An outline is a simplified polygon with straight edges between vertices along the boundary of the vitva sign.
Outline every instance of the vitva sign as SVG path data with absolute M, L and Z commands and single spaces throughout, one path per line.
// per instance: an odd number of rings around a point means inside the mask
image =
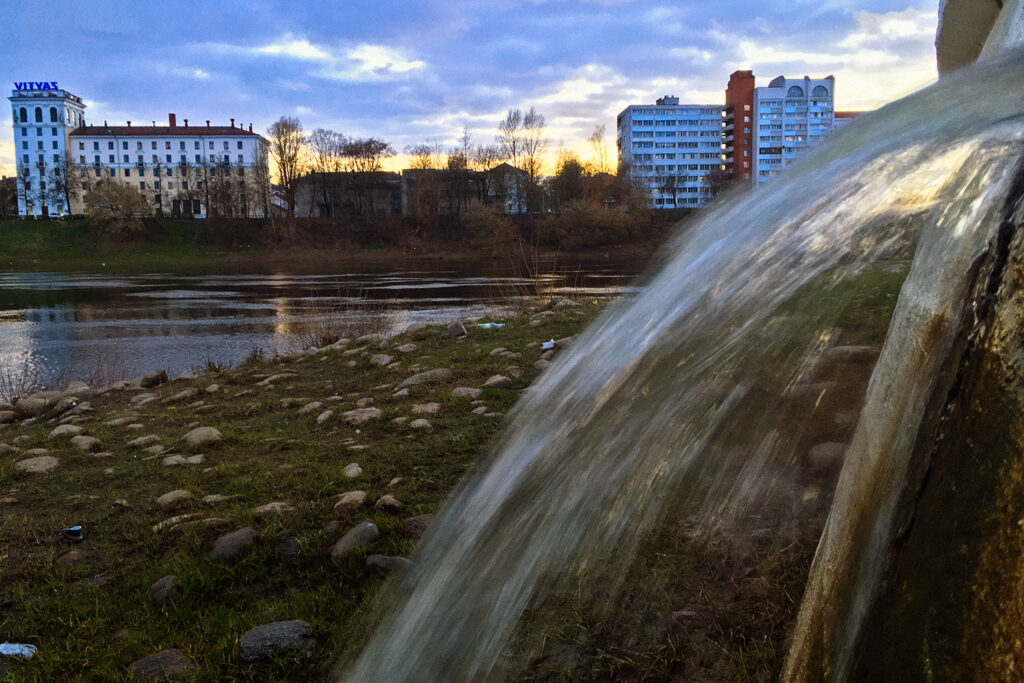
M 58 90 L 58 82 L 15 82 L 14 85 L 16 90 Z

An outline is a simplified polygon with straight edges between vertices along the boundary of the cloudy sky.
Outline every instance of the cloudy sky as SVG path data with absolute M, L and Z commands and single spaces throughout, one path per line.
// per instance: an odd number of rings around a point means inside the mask
M 535 106 L 546 118 L 551 147 L 574 147 L 586 156 L 585 139 L 597 125 L 604 125 L 613 151 L 615 115 L 629 104 L 649 103 L 667 93 L 689 102 L 720 104 L 730 72 L 753 68 L 760 86 L 775 76 L 836 76 L 838 109 L 869 109 L 894 100 L 936 80 L 934 42 L 938 0 L 676 0 L 670 3 L 622 0 L 417 0 L 331 0 L 220 2 L 190 0 L 156 3 L 114 0 L 57 3 L 32 0 L 0 3 L 4 39 L 0 68 L 9 90 L 14 81 L 54 81 L 87 101 L 87 122 L 166 122 L 168 111 L 191 120 L 226 124 L 231 116 L 261 131 L 282 115 L 297 116 L 307 130 L 325 126 L 351 136 L 375 136 L 389 141 L 397 150 L 432 138 L 451 145 L 467 125 L 476 144 L 493 142 L 496 125 L 508 108 Z M 14 175 L 14 160 L 10 108 L 0 118 L 7 132 L 0 139 L 0 174 Z

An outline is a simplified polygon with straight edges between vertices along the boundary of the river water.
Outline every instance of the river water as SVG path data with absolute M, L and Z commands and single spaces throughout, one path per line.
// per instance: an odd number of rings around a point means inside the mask
M 353 267 L 339 273 L 241 273 L 209 275 L 137 274 L 0 273 L 0 374 L 19 382 L 25 380 L 36 386 L 55 386 L 77 379 L 99 384 L 161 368 L 180 375 L 209 362 L 232 365 L 257 347 L 273 352 L 288 352 L 301 346 L 300 334 L 311 322 L 326 315 L 348 318 L 383 317 L 390 331 L 397 332 L 414 323 L 503 315 L 539 293 L 550 295 L 614 296 L 624 291 L 642 263 L 620 263 L 583 266 L 568 271 L 553 267 L 543 269 L 544 275 L 526 278 L 495 262 L 416 264 L 416 270 L 395 270 L 380 266 Z

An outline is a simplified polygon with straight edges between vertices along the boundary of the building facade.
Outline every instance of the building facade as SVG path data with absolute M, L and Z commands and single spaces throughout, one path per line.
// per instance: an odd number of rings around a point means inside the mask
M 635 197 L 640 193 L 647 195 L 649 204 L 654 208 L 700 208 L 713 196 L 715 176 L 725 173 L 723 133 L 726 111 L 722 105 L 680 104 L 677 97 L 666 96 L 656 100 L 654 105 L 631 105 L 617 116 L 617 144 L 620 163 L 626 171 Z
M 32 215 L 41 217 L 65 215 L 71 212 L 68 164 L 67 160 L 70 131 L 85 124 L 84 114 L 85 106 L 82 99 L 59 87 L 57 82 L 16 82 L 11 97 L 17 175 L 16 179 L 18 212 L 20 216 Z
M 802 78 L 794 79 L 779 76 L 771 81 L 768 87 L 755 88 L 753 92 L 753 121 L 755 125 L 755 140 L 753 148 L 754 185 L 762 184 L 777 175 L 807 149 L 818 146 L 834 129 L 834 107 L 835 79 L 831 76 L 821 79 Z

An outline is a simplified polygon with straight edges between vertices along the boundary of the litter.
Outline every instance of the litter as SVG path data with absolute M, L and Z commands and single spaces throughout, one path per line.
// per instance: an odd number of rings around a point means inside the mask
M 4 642 L 0 644 L 0 655 L 5 655 L 23 658 L 31 658 L 37 650 L 36 646 L 28 644 L 21 644 Z
M 477 327 L 484 329 L 500 328 L 504 327 L 504 323 L 489 322 L 485 323 L 481 323 L 477 324 Z
M 77 525 L 65 528 L 60 531 L 60 536 L 65 540 L 75 543 L 83 542 L 84 538 L 81 525 Z
M 549 350 L 555 348 L 555 339 L 550 340 L 542 343 L 541 346 L 542 350 Z

